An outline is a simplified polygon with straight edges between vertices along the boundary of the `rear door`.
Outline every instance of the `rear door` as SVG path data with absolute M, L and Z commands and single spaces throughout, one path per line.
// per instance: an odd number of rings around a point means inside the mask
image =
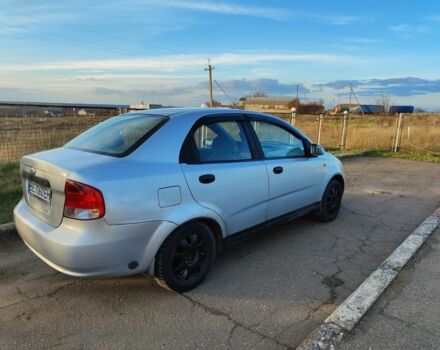
M 217 116 L 213 118 L 205 118 L 198 122 L 188 136 L 182 149 L 181 158 L 181 166 L 187 182 L 194 198 L 199 204 L 216 212 L 221 216 L 225 223 L 228 234 L 235 233 L 265 221 L 267 212 L 268 186 L 268 178 L 266 168 L 263 162 L 256 157 L 255 152 L 250 145 L 248 136 L 249 130 L 243 126 L 243 116 L 229 116 L 221 117 Z
M 321 200 L 321 195 L 320 189 L 325 177 L 326 169 L 325 163 L 321 157 L 310 157 L 306 155 L 306 141 L 299 135 L 295 133 L 282 124 L 273 123 L 268 119 L 257 119 L 255 118 L 251 122 L 252 127 L 258 139 L 267 169 L 269 182 L 268 220 L 272 219 L 277 217 L 316 203 Z

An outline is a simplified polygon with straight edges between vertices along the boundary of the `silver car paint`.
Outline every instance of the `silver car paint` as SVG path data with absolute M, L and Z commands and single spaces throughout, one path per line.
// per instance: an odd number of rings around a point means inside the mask
M 182 143 L 193 125 L 201 117 L 207 115 L 244 114 L 242 110 L 218 109 L 166 109 L 147 111 L 141 113 L 170 115 L 170 120 L 137 149 L 126 157 L 119 158 L 64 148 L 60 148 L 23 157 L 21 164 L 22 170 L 28 167 L 35 169 L 37 174 L 46 176 L 58 194 L 58 199 L 49 215 L 45 217 L 23 200 L 15 207 L 14 216 L 18 231 L 26 243 L 41 257 L 53 267 L 65 273 L 78 276 L 123 275 L 147 270 L 152 273 L 155 254 L 168 235 L 177 227 L 193 219 L 202 218 L 216 221 L 223 237 L 264 221 L 282 205 L 286 205 L 285 212 L 304 205 L 311 201 L 319 201 L 326 184 L 335 175 L 344 175 L 340 162 L 330 154 L 307 160 L 307 164 L 328 162 L 321 175 L 305 174 L 294 177 L 296 186 L 302 186 L 300 181 L 311 181 L 315 190 L 299 196 L 295 188 L 291 189 L 292 195 L 285 196 L 285 200 L 272 203 L 272 211 L 269 199 L 270 169 L 266 172 L 265 166 L 273 161 L 256 161 L 203 165 L 179 164 L 179 156 Z M 82 182 L 100 189 L 105 199 L 106 213 L 104 218 L 92 221 L 80 221 L 59 217 L 64 203 L 64 182 L 66 178 Z M 216 186 L 204 185 L 197 182 L 199 174 L 215 172 L 218 181 Z M 172 201 L 167 204 L 162 191 L 173 187 Z M 134 269 L 128 269 L 130 261 L 137 261 L 140 265 Z M 286 176 L 273 190 L 289 183 Z M 235 174 L 227 172 L 228 167 L 233 167 Z M 178 191 L 180 198 L 179 203 L 174 203 Z
M 326 176 L 327 168 L 323 165 L 326 162 L 320 157 L 314 158 L 304 158 L 282 159 L 264 160 L 267 167 L 267 172 L 269 176 L 269 181 L 270 189 L 268 207 L 268 219 L 271 219 L 294 210 L 317 203 L 321 200 L 322 192 L 320 192 L 321 184 L 324 180 Z M 275 174 L 272 169 L 279 166 L 283 167 L 283 172 L 280 174 Z
M 68 218 L 63 218 L 63 223 L 56 228 L 44 222 L 30 212 L 27 204 L 22 199 L 13 211 L 17 230 L 25 242 L 37 255 L 54 268 L 66 274 L 83 277 L 124 275 L 130 273 L 137 273 L 146 271 L 154 257 L 156 248 L 163 242 L 157 242 L 158 237 L 166 236 L 178 226 L 176 224 L 166 221 L 155 221 L 138 224 L 126 225 L 108 225 L 103 219 L 79 222 Z M 132 261 L 137 261 L 139 265 L 136 269 L 131 270 L 126 266 Z
M 181 166 L 195 200 L 201 205 L 214 211 L 225 221 L 227 234 L 232 234 L 266 221 L 267 210 L 268 206 L 267 199 L 269 190 L 267 172 L 264 164 L 260 161 L 245 161 L 241 162 L 206 164 L 182 164 Z M 198 177 L 205 174 L 215 174 L 215 181 L 210 184 L 201 184 Z

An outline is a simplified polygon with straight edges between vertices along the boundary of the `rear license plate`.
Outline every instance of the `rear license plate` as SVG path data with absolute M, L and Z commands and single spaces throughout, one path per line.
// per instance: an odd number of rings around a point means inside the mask
M 28 180 L 28 184 L 27 189 L 28 189 L 28 193 L 36 197 L 42 201 L 50 205 L 51 201 L 51 189 L 47 187 L 41 185 L 33 181 Z

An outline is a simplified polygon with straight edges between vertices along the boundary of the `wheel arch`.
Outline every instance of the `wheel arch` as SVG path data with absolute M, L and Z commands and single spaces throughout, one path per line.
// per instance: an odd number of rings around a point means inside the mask
M 169 235 L 173 234 L 176 230 L 181 229 L 181 228 L 196 222 L 205 224 L 206 225 L 210 228 L 213 233 L 215 238 L 217 251 L 222 248 L 222 244 L 224 235 L 223 232 L 222 227 L 214 218 L 210 217 L 198 217 L 189 220 L 177 226 Z
M 202 216 L 190 219 L 177 225 L 172 231 L 165 235 L 161 235 L 160 239 L 156 240 L 154 246 L 154 254 L 153 259 L 149 262 L 147 271 L 149 275 L 154 276 L 154 271 L 156 256 L 160 248 L 165 240 L 175 232 L 183 227 L 191 224 L 197 222 L 203 223 L 209 227 L 212 231 L 215 239 L 217 252 L 223 248 L 223 241 L 224 233 L 223 226 L 218 221 L 211 217 Z
M 336 180 L 340 183 L 342 187 L 342 191 L 344 192 L 345 186 L 345 181 L 342 175 L 341 174 L 337 174 L 332 177 L 328 183 L 330 183 L 330 181 L 335 180 Z

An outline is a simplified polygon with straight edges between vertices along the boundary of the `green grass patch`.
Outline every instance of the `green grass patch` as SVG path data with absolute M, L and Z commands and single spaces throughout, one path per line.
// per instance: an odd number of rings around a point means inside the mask
M 400 151 L 395 153 L 391 151 L 387 150 L 377 150 L 353 149 L 347 150 L 333 149 L 329 148 L 327 150 L 336 156 L 343 154 L 355 154 L 363 152 L 363 156 L 380 157 L 386 157 L 403 159 L 412 160 L 422 161 L 427 162 L 440 163 L 440 155 L 429 153 L 416 152 Z
M 12 162 L 0 164 L 0 224 L 13 221 L 13 217 L 12 213 L 14 207 L 18 202 L 22 196 L 21 181 L 19 173 L 19 162 Z
M 369 151 L 366 155 L 370 156 L 383 157 L 388 157 L 404 159 L 421 161 L 437 163 L 440 163 L 440 156 L 438 155 L 433 154 L 429 153 L 403 152 L 399 152 L 395 153 L 390 151 L 386 151 L 374 150 L 373 151 Z

